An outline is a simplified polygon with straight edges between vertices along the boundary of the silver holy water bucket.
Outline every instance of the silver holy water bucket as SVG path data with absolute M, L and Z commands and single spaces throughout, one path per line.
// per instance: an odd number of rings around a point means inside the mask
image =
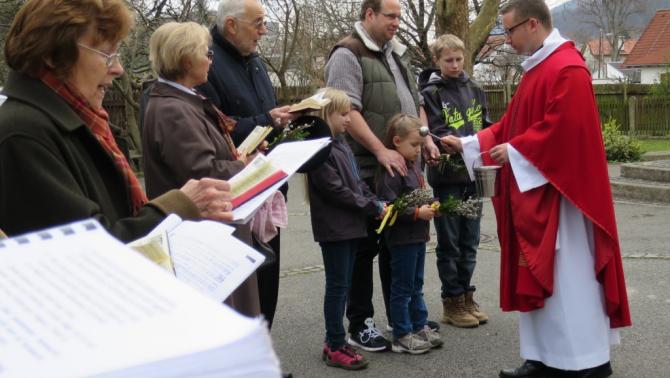
M 478 197 L 483 198 L 488 198 L 493 197 L 497 194 L 496 187 L 496 179 L 498 171 L 501 167 L 493 165 L 484 165 L 486 166 L 474 167 L 474 171 L 476 187 Z

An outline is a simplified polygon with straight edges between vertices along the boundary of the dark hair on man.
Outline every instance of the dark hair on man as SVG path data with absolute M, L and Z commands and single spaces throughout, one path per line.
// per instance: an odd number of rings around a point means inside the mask
M 384 0 L 364 0 L 361 5 L 360 20 L 364 22 L 367 9 L 372 9 L 373 12 L 378 13 L 381 11 L 382 1 Z
M 505 14 L 515 10 L 515 20 L 522 21 L 529 18 L 536 18 L 545 28 L 549 30 L 553 29 L 551 15 L 550 11 L 544 0 L 511 0 L 501 8 L 501 14 Z

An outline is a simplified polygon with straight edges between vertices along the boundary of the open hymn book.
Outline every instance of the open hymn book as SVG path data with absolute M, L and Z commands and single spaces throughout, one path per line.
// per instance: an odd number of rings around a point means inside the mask
M 245 139 L 237 148 L 241 154 L 250 154 L 255 151 L 258 146 L 263 142 L 272 131 L 274 129 L 270 126 L 256 126 L 252 131 Z
M 266 157 L 260 154 L 240 172 L 229 180 L 233 197 L 233 223 L 247 223 L 264 202 L 277 190 L 306 162 L 330 143 L 330 138 L 326 137 L 317 139 L 279 143 Z
M 291 105 L 289 109 L 290 113 L 298 112 L 306 110 L 319 110 L 331 102 L 331 100 L 327 98 L 323 97 L 323 93 L 317 93 L 317 94 L 308 98 L 304 99 L 298 103 Z
M 234 228 L 218 222 L 208 221 L 183 221 L 177 215 L 171 214 L 145 237 L 128 244 L 132 248 L 174 275 L 181 281 L 219 302 L 223 301 L 247 278 L 260 266 L 265 259 L 263 255 L 233 236 Z
M 0 241 L 0 291 L 2 295 L 0 318 L 0 377 L 81 377 L 86 376 L 109 377 L 280 377 L 280 368 L 264 322 L 260 319 L 247 318 L 185 284 L 109 235 L 96 220 L 88 220 Z

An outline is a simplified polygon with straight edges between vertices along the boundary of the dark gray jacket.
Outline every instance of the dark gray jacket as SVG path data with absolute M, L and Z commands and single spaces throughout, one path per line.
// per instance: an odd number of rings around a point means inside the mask
M 387 225 L 384 230 L 384 236 L 388 247 L 400 245 L 429 242 L 429 222 L 419 219 L 414 219 L 416 207 L 408 207 L 403 213 L 399 214 L 395 223 L 391 226 Z M 377 176 L 376 185 L 376 192 L 380 200 L 391 203 L 402 194 L 406 194 L 414 190 L 422 187 L 422 177 L 417 169 L 412 162 L 408 162 L 408 175 L 403 177 L 397 174 L 392 178 L 386 170 L 380 170 Z
M 113 235 L 123 241 L 130 241 L 145 235 L 164 219 L 167 213 L 175 213 L 186 219 L 199 218 L 200 214 L 196 206 L 180 190 L 173 190 L 156 198 L 140 209 L 138 215 L 133 215 L 130 199 L 124 178 L 116 168 L 110 154 L 106 152 L 78 115 L 65 100 L 39 80 L 10 70 L 3 94 L 9 97 L 0 109 L 0 227 L 11 236 L 88 218 L 95 218 Z
M 208 74 L 208 82 L 196 88 L 207 97 L 225 114 L 237 120 L 237 125 L 231 134 L 236 146 L 240 144 L 256 125 L 272 125 L 273 121 L 268 111 L 278 106 L 273 87 L 265 67 L 258 55 L 254 53 L 246 57 L 241 56 L 237 49 L 219 34 L 215 25 L 211 30 L 214 54 L 213 61 Z
M 367 236 L 367 217 L 379 215 L 382 205 L 360 177 L 353 153 L 341 136 L 333 138 L 331 151 L 327 160 L 320 166 L 307 174 L 312 228 L 315 242 L 328 242 L 363 238 Z
M 424 100 L 424 107 L 428 118 L 428 122 L 431 132 L 439 136 L 450 135 L 455 135 L 460 137 L 472 135 L 492 124 L 488 118 L 488 110 L 484 91 L 478 84 L 471 80 L 464 71 L 459 78 L 444 78 L 437 69 L 426 69 L 419 75 L 419 83 L 421 94 Z M 449 170 L 442 173 L 435 167 L 429 167 L 428 172 L 428 182 L 434 187 L 447 184 L 468 183 L 469 179 L 466 171 L 456 172 Z

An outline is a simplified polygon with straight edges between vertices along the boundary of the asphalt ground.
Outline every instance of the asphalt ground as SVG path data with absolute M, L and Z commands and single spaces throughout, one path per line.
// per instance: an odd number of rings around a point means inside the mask
M 284 371 L 293 373 L 294 377 L 447 377 L 496 377 L 501 367 L 514 367 L 522 363 L 518 348 L 517 313 L 502 313 L 498 307 L 499 252 L 492 207 L 486 201 L 482 223 L 482 240 L 478 254 L 478 263 L 472 282 L 477 286 L 476 299 L 482 308 L 490 317 L 488 324 L 472 329 L 463 329 L 442 325 L 441 333 L 446 345 L 427 354 L 417 356 L 387 352 L 381 353 L 363 353 L 370 362 L 367 370 L 352 372 L 326 366 L 320 358 L 325 330 L 322 312 L 325 281 L 320 250 L 312 238 L 308 204 L 305 199 L 303 178 L 298 176 L 291 180 L 289 195 L 289 228 L 282 231 L 281 272 L 279 302 L 272 333 L 273 340 Z M 621 330 L 622 343 L 612 348 L 612 363 L 615 377 L 657 377 L 670 376 L 670 238 L 670 205 L 615 201 L 615 207 L 634 327 Z M 441 317 L 440 285 L 435 264 L 435 237 L 433 231 L 426 260 L 424 297 L 429 310 L 429 318 L 438 321 Z M 382 330 L 386 324 L 378 275 L 375 274 L 375 308 L 381 310 L 374 316 L 378 326 Z

